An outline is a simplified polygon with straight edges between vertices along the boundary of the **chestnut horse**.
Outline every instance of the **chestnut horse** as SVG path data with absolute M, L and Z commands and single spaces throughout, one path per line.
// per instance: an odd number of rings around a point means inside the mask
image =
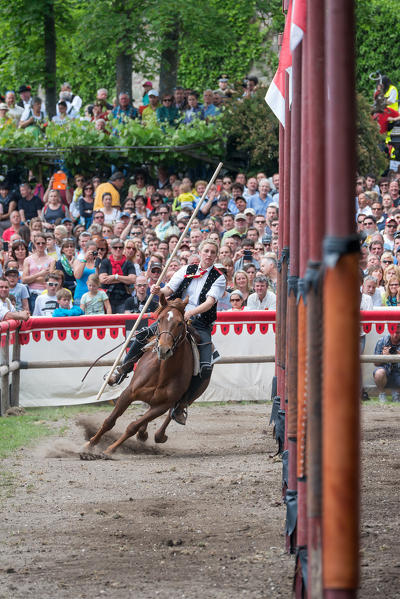
M 184 300 L 178 299 L 168 301 L 161 294 L 158 312 L 158 329 L 154 351 L 147 350 L 138 362 L 134 375 L 129 385 L 121 394 L 112 413 L 107 417 L 98 431 L 89 441 L 85 447 L 89 449 L 98 443 L 104 433 L 113 428 L 118 417 L 123 414 L 130 404 L 134 401 L 140 401 L 148 404 L 149 408 L 144 415 L 128 425 L 125 433 L 105 450 L 105 454 L 110 454 L 127 439 L 136 434 L 140 440 L 144 441 L 148 439 L 147 427 L 148 423 L 168 411 L 168 414 L 162 425 L 155 434 L 155 442 L 164 443 L 168 438 L 165 431 L 171 420 L 169 411 L 177 402 L 183 398 L 190 385 L 194 366 L 192 349 L 187 334 L 187 327 L 184 317 L 184 311 L 189 298 Z M 206 379 L 203 386 L 194 398 L 190 398 L 190 403 L 202 394 L 208 385 L 210 379 Z

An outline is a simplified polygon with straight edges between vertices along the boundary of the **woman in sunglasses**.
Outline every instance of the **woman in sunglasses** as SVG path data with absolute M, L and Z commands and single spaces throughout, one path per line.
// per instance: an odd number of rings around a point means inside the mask
M 230 293 L 230 304 L 231 306 L 230 311 L 240 311 L 244 310 L 244 300 L 243 295 L 241 291 L 237 289 L 236 289 Z
M 82 224 L 84 223 L 86 231 L 92 223 L 93 218 L 94 196 L 94 188 L 92 182 L 89 181 L 84 184 L 82 188 L 82 194 L 79 198 L 79 212 Z
M 46 278 L 55 268 L 55 261 L 46 254 L 46 237 L 41 233 L 36 233 L 34 240 L 34 249 L 33 254 L 24 259 L 23 268 L 22 282 L 27 285 L 30 293 L 29 304 L 31 312 L 33 312 L 36 298 L 39 295 L 46 289 Z

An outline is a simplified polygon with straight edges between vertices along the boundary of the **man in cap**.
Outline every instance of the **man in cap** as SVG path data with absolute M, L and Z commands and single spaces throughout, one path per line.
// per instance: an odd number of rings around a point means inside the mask
M 127 290 L 129 286 L 134 284 L 136 279 L 136 272 L 135 265 L 123 255 L 124 245 L 123 240 L 116 238 L 111 241 L 111 254 L 109 258 L 104 258 L 101 263 L 99 269 L 99 274 L 100 282 L 106 291 L 109 298 L 113 313 L 123 313 L 125 309 L 125 302 L 130 296 Z
M 233 92 L 233 90 L 229 88 L 229 80 L 226 74 L 222 74 L 218 81 L 219 94 L 221 94 L 226 97 L 231 97 Z
M 13 119 L 8 116 L 8 111 L 9 111 L 8 107 L 6 103 L 2 102 L 1 104 L 0 102 L 0 127 L 4 127 L 5 126 L 13 123 Z
M 157 90 L 151 89 L 148 93 L 149 104 L 144 109 L 142 113 L 142 122 L 146 125 L 157 125 L 157 114 L 156 112 L 159 105 L 159 94 Z
M 16 104 L 19 106 L 23 108 L 23 109 L 30 108 L 32 105 L 32 99 L 31 86 L 27 85 L 23 84 L 25 85 L 21 85 L 17 91 L 18 92 L 20 96 L 20 101 Z
M 235 217 L 234 222 L 235 225 L 233 229 L 226 231 L 222 239 L 222 244 L 226 238 L 236 235 L 242 238 L 246 237 L 247 231 L 247 220 L 246 216 L 242 213 L 238 213 Z
M 143 93 L 142 100 L 142 105 L 144 106 L 148 106 L 149 104 L 149 91 L 152 90 L 153 86 L 152 87 L 152 82 L 148 81 L 145 81 L 142 86 L 144 91 Z
M 115 171 L 111 176 L 108 182 L 100 184 L 96 189 L 95 201 L 94 202 L 93 210 L 99 210 L 103 207 L 103 203 L 102 199 L 104 193 L 110 193 L 112 197 L 112 206 L 119 208 L 121 203 L 120 200 L 120 191 L 124 185 L 125 179 L 125 175 L 119 171 Z

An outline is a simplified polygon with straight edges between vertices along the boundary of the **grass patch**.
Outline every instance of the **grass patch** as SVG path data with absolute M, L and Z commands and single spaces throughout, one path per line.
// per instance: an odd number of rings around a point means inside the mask
M 83 405 L 55 407 L 27 408 L 25 414 L 0 418 L 0 458 L 3 458 L 22 447 L 25 447 L 45 437 L 53 435 L 63 435 L 68 429 L 68 419 L 79 414 L 98 412 L 105 409 L 105 403 L 91 405 Z M 54 426 L 56 422 L 60 422 L 60 426 Z

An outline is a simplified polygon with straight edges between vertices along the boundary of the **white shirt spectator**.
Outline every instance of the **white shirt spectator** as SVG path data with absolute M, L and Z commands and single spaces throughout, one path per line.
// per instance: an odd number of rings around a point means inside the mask
M 49 296 L 47 292 L 37 296 L 35 303 L 34 310 L 32 316 L 44 316 L 51 317 L 53 312 L 58 306 L 58 304 L 56 296 Z
M 265 296 L 262 301 L 259 298 L 257 293 L 253 293 L 249 295 L 247 302 L 247 306 L 246 306 L 245 310 L 276 310 L 276 295 L 268 289 Z
M 0 321 L 2 321 L 8 312 L 15 312 L 15 309 L 11 301 L 7 298 L 4 301 L 0 300 Z

